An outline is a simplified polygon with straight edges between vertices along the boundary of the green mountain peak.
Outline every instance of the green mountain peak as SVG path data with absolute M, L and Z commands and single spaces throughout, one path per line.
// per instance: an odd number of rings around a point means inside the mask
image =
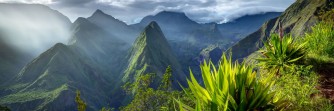
M 175 75 L 173 76 L 177 79 L 180 80 L 184 79 L 184 74 L 181 69 L 182 69 L 180 64 L 176 58 L 170 47 L 170 46 L 165 37 L 159 26 L 156 22 L 152 22 L 147 26 L 146 26 L 144 30 L 136 40 L 132 48 L 129 56 L 129 60 L 128 62 L 129 64 L 125 71 L 124 70 L 123 82 L 129 81 L 133 81 L 140 75 L 150 73 L 156 73 L 158 77 L 161 77 L 165 68 L 169 65 L 172 67 Z

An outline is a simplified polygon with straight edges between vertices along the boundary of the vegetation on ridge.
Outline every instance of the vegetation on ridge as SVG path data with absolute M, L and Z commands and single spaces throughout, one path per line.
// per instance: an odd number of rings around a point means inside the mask
M 259 52 L 275 52 L 269 57 L 267 55 L 262 53 L 262 58 L 267 58 L 264 60 L 259 58 L 260 66 L 260 73 L 261 77 L 266 77 L 269 72 L 273 72 L 273 68 L 267 67 L 273 64 L 271 63 L 283 63 L 281 64 L 275 64 L 273 66 L 279 67 L 275 73 L 282 76 L 273 78 L 276 82 L 276 83 L 273 89 L 277 91 L 276 95 L 283 98 L 287 100 L 288 106 L 284 109 L 289 110 L 322 110 L 329 111 L 333 110 L 333 106 L 328 99 L 325 99 L 323 94 L 318 90 L 319 84 L 318 82 L 320 77 L 318 72 L 319 62 L 309 62 L 314 60 L 314 58 L 319 59 L 328 54 L 333 54 L 329 51 L 332 46 L 327 42 L 330 42 L 329 38 L 334 36 L 330 34 L 334 32 L 332 30 L 328 30 L 334 28 L 328 24 L 330 23 L 320 23 L 313 27 L 312 33 L 307 33 L 304 38 L 287 38 L 293 40 L 286 41 L 282 40 L 280 41 L 277 35 L 271 36 L 270 40 L 265 43 L 265 47 Z M 275 43 L 284 44 L 278 46 L 286 46 L 282 48 L 275 48 Z M 290 56 L 294 54 L 290 52 L 297 52 L 297 56 Z M 281 49 L 289 49 L 289 47 L 291 51 L 285 51 Z M 265 60 L 269 58 L 279 58 L 281 59 L 275 59 Z M 291 44 L 292 46 L 287 45 L 287 44 Z M 324 61 L 330 60 L 329 58 Z M 282 36 L 280 37 L 286 38 Z
M 165 73 L 161 79 L 160 84 L 160 86 L 156 89 L 150 87 L 151 83 L 154 82 L 155 74 L 148 74 L 142 75 L 133 83 L 128 83 L 124 86 L 123 87 L 127 93 L 127 94 L 132 95 L 134 90 L 135 90 L 133 100 L 126 106 L 120 108 L 120 110 L 125 111 L 155 111 L 162 110 L 164 111 L 177 110 L 178 108 L 173 100 L 173 98 L 179 98 L 190 103 L 188 99 L 183 92 L 177 90 L 173 90 L 172 87 L 172 70 L 170 66 L 169 65 L 166 69 Z

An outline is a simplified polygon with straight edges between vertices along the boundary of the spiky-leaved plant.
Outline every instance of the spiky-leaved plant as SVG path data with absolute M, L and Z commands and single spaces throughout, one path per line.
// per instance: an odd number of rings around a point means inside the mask
M 300 60 L 305 56 L 305 50 L 304 48 L 306 44 L 306 42 L 300 44 L 295 42 L 291 35 L 284 36 L 280 34 L 280 36 L 276 34 L 272 34 L 270 39 L 266 42 L 264 42 L 264 47 L 258 51 L 263 55 L 262 57 L 257 59 L 259 61 L 259 65 L 266 69 L 275 73 L 279 75 L 280 70 L 284 70 L 288 68 L 291 68 L 291 65 L 296 63 Z
M 187 106 L 180 101 L 175 100 L 180 104 L 180 110 L 200 110 L 223 111 L 227 110 L 236 111 L 257 110 L 274 109 L 279 109 L 284 106 L 284 102 L 280 99 L 274 97 L 275 92 L 270 90 L 274 83 L 271 78 L 261 80 L 257 80 L 256 73 L 251 66 L 248 66 L 243 63 L 239 64 L 238 62 L 233 63 L 231 59 L 226 58 L 224 53 L 217 70 L 211 61 L 209 63 L 205 62 L 200 66 L 201 68 L 202 78 L 204 83 L 204 87 L 196 80 L 192 72 L 190 72 L 190 79 L 187 80 L 189 87 L 190 91 L 183 90 L 197 103 L 195 108 Z

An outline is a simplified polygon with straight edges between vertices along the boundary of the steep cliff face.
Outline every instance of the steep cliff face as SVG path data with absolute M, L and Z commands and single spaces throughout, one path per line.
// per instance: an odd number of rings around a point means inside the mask
M 127 68 L 124 73 L 123 79 L 124 83 L 126 81 L 132 81 L 137 79 L 135 78 L 142 74 L 151 73 L 156 73 L 158 77 L 161 77 L 168 65 L 172 65 L 171 66 L 174 72 L 173 76 L 175 80 L 177 80 L 181 81 L 185 79 L 184 72 L 183 74 L 181 66 L 179 63 L 171 49 L 165 37 L 160 28 L 156 22 L 151 22 L 144 30 L 141 34 L 136 40 L 132 49 L 131 50 L 129 57 L 129 64 Z
M 294 37 L 298 37 L 302 35 L 309 30 L 311 26 L 312 26 L 319 21 L 317 16 L 316 13 L 321 9 L 319 8 L 323 7 L 327 5 L 329 1 L 325 0 L 298 0 L 288 8 L 282 15 L 277 18 L 272 19 L 263 24 L 261 28 L 255 32 L 249 35 L 237 43 L 228 50 L 228 51 L 232 51 L 234 60 L 238 59 L 242 59 L 242 58 L 247 56 L 255 51 L 259 48 L 263 46 L 262 40 L 263 41 L 265 41 L 269 37 L 271 33 L 273 33 L 277 32 L 278 26 L 278 24 L 281 24 L 283 29 L 285 33 L 289 33 L 293 35 Z

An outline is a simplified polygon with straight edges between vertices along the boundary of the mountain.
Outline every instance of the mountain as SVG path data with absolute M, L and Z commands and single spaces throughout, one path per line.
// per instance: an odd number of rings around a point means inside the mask
M 71 33 L 69 29 L 71 25 L 71 21 L 65 16 L 57 11 L 50 8 L 44 5 L 34 4 L 14 4 L 0 3 L 0 29 L 2 33 L 3 40 L 4 40 L 10 45 L 16 48 L 25 53 L 28 53 L 36 57 L 37 56 L 51 47 L 55 44 L 59 42 L 66 43 L 70 37 Z
M 236 42 L 248 34 L 260 27 L 263 22 L 271 18 L 277 17 L 280 14 L 275 12 L 269 13 L 261 14 L 245 16 L 235 20 L 235 21 L 222 24 L 212 23 L 200 24 L 188 18 L 186 14 L 178 12 L 163 11 L 153 15 L 147 16 L 142 19 L 140 23 L 131 26 L 139 28 L 146 26 L 149 22 L 155 21 L 159 24 L 167 39 L 171 45 L 172 50 L 176 55 L 182 65 L 188 67 L 184 67 L 183 71 L 188 73 L 189 67 L 194 70 L 199 69 L 198 64 L 199 64 L 198 59 L 202 50 L 214 45 L 220 47 L 221 50 L 224 51 L 230 47 Z
M 187 17 L 185 13 L 170 12 L 164 11 L 154 15 L 145 17 L 139 24 L 129 25 L 99 10 L 95 11 L 90 17 L 86 18 L 79 17 L 74 23 L 67 22 L 69 21 L 55 10 L 50 11 L 48 7 L 40 5 L 33 5 L 30 7 L 41 7 L 35 9 L 46 10 L 51 12 L 36 13 L 41 11 L 26 13 L 31 15 L 22 14 L 24 19 L 30 20 L 29 16 L 33 19 L 39 20 L 44 23 L 49 20 L 56 21 L 48 18 L 54 17 L 54 13 L 60 17 L 59 22 L 54 22 L 62 25 L 50 24 L 72 33 L 70 34 L 62 33 L 59 35 L 54 32 L 61 32 L 64 30 L 55 30 L 51 33 L 47 27 L 42 27 L 48 30 L 38 29 L 47 33 L 38 33 L 32 30 L 34 36 L 39 37 L 65 37 L 69 44 L 57 43 L 41 54 L 35 52 L 34 59 L 30 62 L 23 57 L 28 57 L 25 52 L 20 52 L 20 48 L 16 49 L 12 44 L 8 43 L 5 37 L 15 37 L 11 36 L 1 35 L 0 42 L 0 66 L 9 66 L 0 68 L 1 74 L 7 70 L 11 76 L 3 75 L 7 78 L 12 78 L 6 85 L 0 87 L 0 105 L 9 106 L 13 111 L 30 110 L 75 110 L 76 106 L 74 99 L 76 90 L 80 90 L 82 99 L 89 104 L 88 110 L 97 110 L 104 106 L 118 107 L 125 104 L 129 96 L 124 94 L 120 86 L 127 82 L 133 82 L 140 75 L 151 73 L 156 73 L 159 80 L 169 64 L 172 68 L 173 72 L 173 87 L 179 87 L 178 82 L 184 83 L 190 67 L 195 73 L 199 71 L 199 63 L 204 59 L 210 58 L 216 60 L 220 58 L 215 55 L 233 44 L 231 37 L 224 37 L 220 28 L 222 24 L 211 23 L 205 24 L 200 24 L 193 21 Z M 28 40 L 15 38 L 21 41 L 26 41 Z M 40 19 L 39 16 L 43 16 L 43 20 Z M 203 58 L 197 58 L 200 54 Z M 0 29 L 0 31 L 9 31 Z M 31 20 L 37 23 L 38 21 Z M 194 75 L 197 77 L 201 75 Z
M 16 76 L 14 82 L 15 84 L 11 86 L 6 88 L 6 91 L 10 91 L 10 94 L 1 98 L 0 103 L 1 104 L 9 105 L 12 110 L 64 110 L 62 109 L 75 110 L 76 103 L 74 102 L 75 92 L 79 88 L 84 94 L 91 95 L 96 95 L 94 96 L 84 96 L 88 104 L 94 104 L 87 109 L 99 109 L 96 106 L 107 103 L 107 98 L 105 92 L 100 90 L 105 90 L 108 86 L 109 81 L 105 79 L 106 77 L 102 75 L 104 73 L 94 69 L 97 67 L 92 67 L 89 63 L 76 52 L 72 49 L 64 44 L 59 43 L 39 56 L 22 69 L 20 73 Z
M 12 79 L 20 70 L 22 68 L 28 63 L 28 61 L 32 59 L 32 56 L 28 54 L 26 54 L 18 50 L 4 42 L 4 39 L 3 41 L 1 35 L 0 37 L 0 78 L 0 86 L 5 86 L 5 82 L 6 82 Z M 1 92 L 0 94 L 1 96 Z
M 114 89 L 120 87 L 115 84 L 120 82 L 116 79 L 120 74 L 126 53 L 130 46 L 118 38 L 84 18 L 79 18 L 73 23 L 72 28 L 75 32 L 68 45 L 66 45 L 59 43 L 40 55 L 22 69 L 11 82 L 11 85 L 1 90 L 6 96 L 1 97 L 0 103 L 8 106 L 13 110 L 64 110 L 75 110 L 76 106 L 74 99 L 76 90 L 80 90 L 83 98 L 89 105 L 87 110 L 97 110 L 111 102 L 111 99 Z
M 178 81 L 182 83 L 183 80 L 185 80 L 185 76 L 179 63 L 164 35 L 160 28 L 156 22 L 151 22 L 144 30 L 141 34 L 136 40 L 133 47 L 132 48 L 129 57 L 128 66 L 124 72 L 124 75 L 122 79 L 124 82 L 129 81 L 133 81 L 140 75 L 142 75 L 148 73 L 156 73 L 158 77 L 162 78 L 162 75 L 169 64 L 172 67 L 173 71 L 174 85 L 178 85 L 177 82 Z
M 225 50 L 220 47 L 216 45 L 211 45 L 201 51 L 200 56 L 199 56 L 197 61 L 201 62 L 200 63 L 204 61 L 205 59 L 206 61 L 210 60 L 215 64 L 217 64 L 221 57 L 223 53 L 223 50 Z
M 256 31 L 257 29 L 261 27 L 262 24 L 269 20 L 277 17 L 281 15 L 281 12 L 269 12 L 265 13 L 257 14 L 253 15 L 249 15 L 243 16 L 233 21 L 221 24 L 218 25 L 219 29 L 224 37 L 229 37 L 233 39 L 235 41 L 237 41 Z
M 118 38 L 113 34 L 107 31 L 103 28 L 91 22 L 87 19 L 79 17 L 73 24 L 73 30 L 76 30 L 76 32 L 69 43 L 72 46 L 78 48 L 78 50 L 82 55 L 86 55 L 88 57 L 92 60 L 94 65 L 99 66 L 103 69 L 106 69 L 106 72 L 109 72 L 113 74 L 117 74 L 120 73 L 121 67 L 119 66 L 122 66 L 120 61 L 125 60 L 124 56 L 126 55 L 128 49 L 130 49 L 130 45 L 124 41 Z
M 136 37 L 138 36 L 140 32 L 134 28 L 130 26 L 129 26 L 123 22 L 105 13 L 98 9 L 98 10 L 95 11 L 91 16 L 87 18 L 87 20 L 94 24 L 95 24 L 108 32 L 113 34 L 120 39 L 130 44 L 134 42 L 135 38 Z
M 188 73 L 190 67 L 197 67 L 197 63 L 192 61 L 199 55 L 201 50 L 209 45 L 214 44 L 218 44 L 224 47 L 229 47 L 230 39 L 226 37 L 223 37 L 219 29 L 217 24 L 200 24 L 188 18 L 185 13 L 165 11 L 160 12 L 155 15 L 148 16 L 143 18 L 140 23 L 132 25 L 133 27 L 137 27 L 137 29 L 144 27 L 151 22 L 154 21 L 161 27 L 161 29 L 170 45 L 172 50 L 175 54 L 179 61 L 181 65 L 187 67 L 183 67 L 183 72 Z
M 196 23 L 198 22 L 193 21 L 186 16 L 185 13 L 175 12 L 165 11 L 161 11 L 163 12 L 160 12 L 155 15 L 150 15 L 143 18 L 138 24 L 134 24 L 134 26 L 140 27 L 144 27 L 146 26 L 153 21 L 157 22 L 161 27 L 162 31 L 167 33 L 168 32 L 176 32 L 181 33 L 181 32 L 185 33 L 190 32 L 195 28 L 200 27 L 200 24 Z M 175 35 L 168 34 L 165 35 L 170 38 L 166 38 L 168 39 L 177 40 L 187 38 L 182 36 L 178 37 Z M 179 27 L 174 27 L 177 26 Z
M 282 13 L 280 12 L 269 12 L 265 13 L 252 15 L 247 15 L 230 22 L 219 24 L 217 24 L 218 28 L 222 35 L 222 36 L 231 38 L 230 44 L 232 44 L 237 41 L 256 31 L 257 29 L 261 27 L 262 24 L 271 19 L 277 17 Z M 216 44 L 212 44 L 202 49 L 196 61 L 202 62 L 204 59 L 207 60 L 211 59 L 213 63 L 217 63 L 222 55 L 222 53 L 227 49 L 230 47 L 223 47 Z
M 0 68 L 0 86 L 4 87 L 8 84 L 5 84 L 6 81 L 10 81 L 26 64 L 41 53 L 45 51 L 49 48 L 53 46 L 57 42 L 64 42 L 68 40 L 70 30 L 68 30 L 71 24 L 70 20 L 68 18 L 57 11 L 53 10 L 48 7 L 43 5 L 31 4 L 14 4 L 0 3 Z
M 286 9 L 286 11 L 282 13 L 282 15 L 277 18 L 272 19 L 263 24 L 261 28 L 255 32 L 249 35 L 237 43 L 228 50 L 232 50 L 234 60 L 239 59 L 240 59 L 249 55 L 263 46 L 262 40 L 263 41 L 267 40 L 267 39 L 271 33 L 275 33 L 277 31 L 279 22 L 281 24 L 284 31 L 284 33 L 289 33 L 296 37 L 303 35 L 306 32 L 317 22 L 318 22 L 318 18 L 315 14 L 320 11 L 321 7 L 323 7 L 331 1 L 323 0 L 297 0 L 296 2 Z
M 208 42 L 213 39 L 223 39 L 225 38 L 221 36 L 220 32 L 215 32 L 216 28 L 219 28 L 211 24 L 200 24 L 190 19 L 183 13 L 177 12 L 163 11 L 153 15 L 147 16 L 142 19 L 140 23 L 132 25 L 133 26 L 139 28 L 139 29 L 144 27 L 148 25 L 150 22 L 154 21 L 158 23 L 161 27 L 161 29 L 165 34 L 167 38 L 167 40 L 172 41 L 181 41 L 190 42 L 199 42 L 196 40 L 200 40 L 203 42 Z M 209 33 L 212 35 L 205 35 Z

